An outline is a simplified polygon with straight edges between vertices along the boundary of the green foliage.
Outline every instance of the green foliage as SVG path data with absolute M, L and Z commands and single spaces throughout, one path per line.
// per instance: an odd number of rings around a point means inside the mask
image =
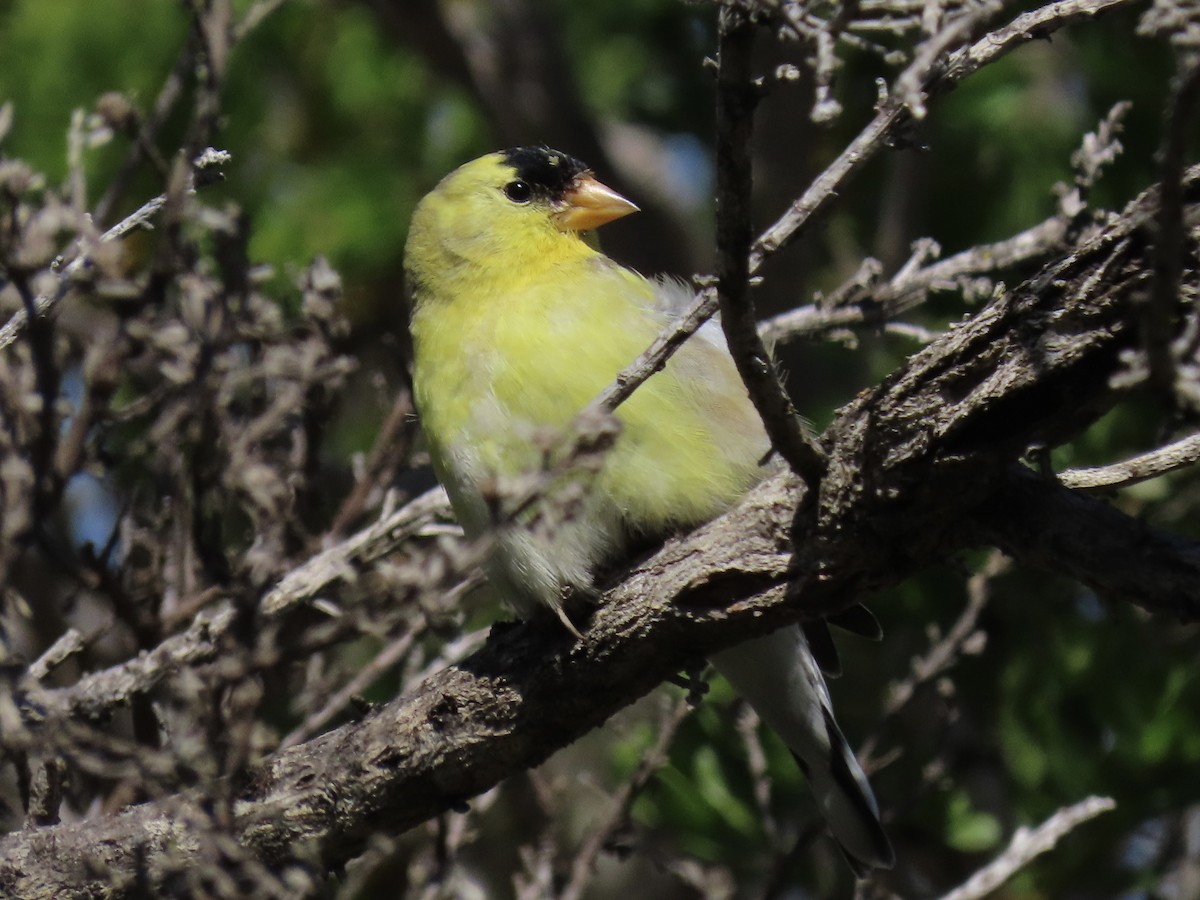
M 122 0 L 120 14 L 114 15 L 111 5 L 84 2 L 40 3 L 14 1 L 0 6 L 0 45 L 6 64 L 0 67 L 0 98 L 12 101 L 17 111 L 16 126 L 6 144 L 7 153 L 26 159 L 53 179 L 60 180 L 66 176 L 66 128 L 72 109 L 90 108 L 101 93 L 112 90 L 130 94 L 142 104 L 149 104 L 176 57 L 188 30 L 187 18 L 176 6 L 151 0 Z M 120 156 L 107 154 L 110 166 Z
M 229 69 L 229 145 L 239 160 L 228 193 L 258 213 L 251 250 L 258 257 L 280 263 L 325 254 L 352 283 L 394 277 L 408 219 L 394 211 L 410 209 L 429 183 L 479 140 L 479 120 L 457 91 L 440 87 L 417 56 L 395 53 L 364 8 L 355 5 L 322 10 L 325 27 L 314 28 L 314 10 L 293 4 L 282 10 L 274 27 L 255 32 Z M 428 131 L 433 138 L 427 145 L 404 137 Z
M 947 822 L 946 843 L 958 851 L 970 853 L 997 849 L 1002 837 L 1002 826 L 994 815 L 973 808 L 969 797 L 965 792 L 957 790 L 951 792 L 947 800 L 946 810 Z

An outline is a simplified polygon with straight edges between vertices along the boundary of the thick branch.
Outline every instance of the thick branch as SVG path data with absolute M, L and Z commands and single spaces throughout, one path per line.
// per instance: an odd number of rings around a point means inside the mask
M 1191 622 L 1200 616 L 1200 544 L 1154 528 L 1122 513 L 1107 504 L 1057 486 L 1030 472 L 1015 470 L 999 491 L 971 517 L 981 541 L 997 546 L 1025 565 L 1068 575 L 1107 597 L 1133 602 L 1154 611 L 1166 613 Z
M 1010 293 L 998 299 L 911 358 L 905 366 L 844 409 L 826 434 L 831 463 L 821 492 L 817 542 L 807 548 L 808 562 L 828 576 L 847 567 L 860 571 L 859 556 L 889 560 L 891 566 L 918 566 L 940 558 L 955 542 L 962 518 L 991 497 L 1007 478 L 1011 466 L 1033 444 L 1052 445 L 1081 430 L 1114 402 L 1119 394 L 1111 385 L 1139 344 L 1130 298 L 1144 287 L 1151 274 L 1149 234 L 1158 201 L 1154 190 L 1133 201 L 1120 219 Z M 1191 170 L 1183 188 L 1191 205 L 1200 200 L 1200 171 Z

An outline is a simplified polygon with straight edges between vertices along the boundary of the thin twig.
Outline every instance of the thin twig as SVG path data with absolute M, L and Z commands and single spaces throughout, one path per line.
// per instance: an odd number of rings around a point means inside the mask
M 56 668 L 72 655 L 79 652 L 84 648 L 85 642 L 82 634 L 74 628 L 68 628 L 39 658 L 30 664 L 25 672 L 26 676 L 36 682 L 41 682 Z
M 942 896 L 941 900 L 977 900 L 991 893 L 1036 857 L 1049 851 L 1066 835 L 1085 822 L 1116 807 L 1115 801 L 1108 797 L 1092 796 L 1077 804 L 1058 810 L 1035 829 L 1018 828 L 1006 850 L 991 863 L 978 871 L 959 887 Z
M 1194 434 L 1157 449 L 1114 464 L 1099 467 L 1072 469 L 1059 473 L 1058 480 L 1066 487 L 1080 491 L 1108 491 L 1136 484 L 1200 462 L 1200 434 Z
M 132 178 L 143 156 L 150 159 L 162 178 L 167 179 L 169 172 L 169 166 L 158 151 L 155 143 L 162 128 L 184 92 L 186 76 L 193 63 L 193 41 L 189 38 L 160 89 L 150 113 L 142 124 L 135 124 L 134 142 L 117 172 L 109 183 L 103 195 L 96 205 L 93 215 L 96 222 L 101 223 L 106 220 Z
M 419 622 L 416 627 L 405 632 L 391 641 L 366 665 L 319 709 L 309 715 L 280 742 L 279 750 L 301 743 L 317 733 L 358 695 L 364 691 L 388 669 L 394 665 L 410 651 L 416 638 L 425 630 Z
M 614 381 L 609 385 L 592 401 L 589 408 L 611 413 L 622 403 L 650 376 L 662 370 L 670 358 L 688 338 L 700 328 L 718 309 L 717 293 L 712 286 L 706 286 L 697 296 L 689 308 L 667 328 L 655 338 L 654 342 L 632 363 L 620 372 Z
M 1161 156 L 1160 202 L 1155 219 L 1155 243 L 1153 261 L 1154 280 L 1143 318 L 1150 383 L 1171 402 L 1176 390 L 1176 365 L 1172 345 L 1176 325 L 1181 279 L 1184 266 L 1184 244 L 1186 233 L 1183 217 L 1183 180 L 1186 152 L 1194 133 L 1197 109 L 1200 104 L 1200 59 L 1177 76 L 1168 110 Z
M 920 689 L 954 666 L 962 656 L 982 652 L 987 635 L 978 628 L 978 621 L 989 600 L 992 580 L 1010 567 L 1010 561 L 1001 551 L 993 549 L 985 565 L 972 575 L 967 584 L 968 602 L 949 630 L 942 636 L 931 626 L 929 630 L 931 645 L 925 653 L 912 659 L 906 679 L 890 684 L 884 704 L 883 717 L 872 735 L 862 743 L 858 753 L 860 761 L 868 772 L 877 770 L 882 766 L 875 753 L 884 732 L 885 721 L 894 718 L 911 702 Z
M 589 885 L 596 862 L 602 852 L 628 823 L 632 805 L 667 759 L 667 752 L 680 726 L 692 709 L 685 698 L 675 702 L 659 723 L 657 740 L 652 748 L 644 754 L 637 769 L 625 782 L 614 798 L 609 815 L 600 826 L 592 830 L 572 861 L 570 879 L 558 896 L 558 900 L 579 900 Z
M 967 10 L 958 18 L 943 27 L 934 22 L 928 22 L 924 30 L 932 36 L 917 49 L 912 62 L 896 80 L 892 93 L 914 119 L 920 120 L 926 117 L 926 89 L 930 74 L 951 48 L 966 39 L 988 19 L 1002 9 L 1003 4 L 994 0 Z
M 84 243 L 79 254 L 69 263 L 59 269 L 57 275 L 57 286 L 53 293 L 39 295 L 33 302 L 31 314 L 36 317 L 45 316 L 65 297 L 77 277 L 93 264 L 92 249 Z M 117 240 L 136 228 L 141 227 L 151 228 L 150 221 L 167 203 L 168 195 L 162 194 L 148 201 L 137 210 L 100 235 L 95 241 L 97 245 Z M 7 348 L 25 332 L 30 321 L 29 314 L 23 309 L 14 314 L 0 330 L 0 350 Z M 230 158 L 227 153 L 209 148 L 193 161 L 193 172 L 227 162 Z M 196 191 L 194 185 L 189 185 L 188 193 L 192 195 Z
M 756 274 L 771 255 L 800 236 L 815 218 L 842 190 L 845 184 L 895 138 L 912 114 L 894 93 L 880 104 L 874 118 L 830 165 L 773 225 L 764 230 L 751 249 L 749 273 Z M 1064 0 L 1021 15 L 967 47 L 949 55 L 937 71 L 936 86 L 942 92 L 981 68 L 1037 36 L 1044 36 L 1073 22 L 1133 4 L 1133 0 Z M 927 94 L 932 90 L 932 72 L 916 72 L 923 60 L 914 61 L 898 80 L 923 84 Z
M 858 273 L 831 294 L 845 299 L 838 303 L 815 303 L 798 307 L 763 321 L 758 328 L 765 343 L 772 344 L 816 335 L 834 328 L 879 324 L 924 302 L 932 291 L 952 289 L 966 279 L 1018 265 L 1042 260 L 1061 246 L 1067 225 L 1062 216 L 1056 215 L 1005 240 L 968 249 L 942 260 L 897 273 L 889 282 L 873 287 Z
M 717 86 L 717 211 L 716 244 L 718 292 L 723 326 L 729 349 L 749 394 L 760 415 L 772 445 L 799 475 L 812 485 L 819 481 L 825 469 L 824 455 L 792 405 L 777 370 L 758 333 L 754 305 L 749 295 L 750 202 L 752 177 L 750 155 L 753 110 L 759 94 L 751 73 L 754 27 L 744 10 L 727 6 L 721 10 Z
M 391 408 L 379 430 L 361 476 L 341 504 L 325 534 L 325 540 L 338 537 L 362 514 L 374 490 L 391 482 L 396 467 L 406 454 L 408 446 L 400 437 L 405 425 L 409 422 L 414 411 L 411 394 L 406 390 L 401 390 L 395 397 Z
M 893 334 L 910 339 L 922 344 L 927 344 L 937 339 L 943 333 L 913 323 L 899 322 L 890 322 L 883 325 L 883 330 L 887 333 Z
M 913 659 L 909 678 L 890 687 L 884 710 L 885 717 L 893 715 L 908 703 L 921 685 L 926 684 L 953 666 L 961 655 L 978 650 L 971 645 L 974 638 L 982 633 L 977 630 L 979 618 L 988 602 L 990 581 L 1008 568 L 1011 562 L 1001 552 L 993 550 L 987 564 L 968 581 L 968 603 L 950 629 L 921 656 Z
M 266 616 L 275 616 L 313 598 L 330 584 L 353 573 L 355 568 L 379 558 L 395 549 L 402 541 L 419 534 L 449 513 L 449 502 L 442 488 L 437 486 L 411 501 L 402 508 L 313 557 L 286 575 L 262 598 L 261 609 Z

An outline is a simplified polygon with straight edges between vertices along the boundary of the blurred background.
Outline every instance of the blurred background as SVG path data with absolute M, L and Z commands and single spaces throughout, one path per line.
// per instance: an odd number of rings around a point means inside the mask
M 232 154 L 224 183 L 205 190 L 203 203 L 240 217 L 259 286 L 290 316 L 299 304 L 296 284 L 316 256 L 325 258 L 343 281 L 336 351 L 358 362 L 330 394 L 305 525 L 312 535 L 326 534 L 362 473 L 389 412 L 404 451 L 386 472 L 404 496 L 432 483 L 402 402 L 406 392 L 402 249 L 413 204 L 453 167 L 492 149 L 541 142 L 576 155 L 645 211 L 603 230 L 607 253 L 647 274 L 702 275 L 713 265 L 713 101 L 716 4 L 673 0 L 426 0 L 298 1 L 276 4 L 230 51 L 213 145 Z M 1114 797 L 1117 809 L 1082 827 L 996 892 L 1000 898 L 1200 897 L 1200 707 L 1195 628 L 1157 619 L 1060 578 L 1010 568 L 983 550 L 868 601 L 885 628 L 882 644 L 842 641 L 845 675 L 831 685 L 840 722 L 853 744 L 869 743 L 874 783 L 901 865 L 880 882 L 904 897 L 937 896 L 1004 848 L 1013 832 L 1093 793 Z M 680 689 L 664 688 L 532 773 L 497 788 L 459 825 L 430 826 L 373 849 L 369 864 L 338 876 L 348 896 L 540 896 L 536 874 L 548 857 L 559 874 L 612 813 L 614 798 L 666 727 L 674 729 L 664 766 L 639 790 L 619 828 L 611 829 L 585 896 L 849 897 L 851 881 L 821 828 L 800 774 L 773 735 L 758 732 L 727 687 L 717 683 L 699 708 L 680 719 Z M 753 296 L 763 317 L 810 302 L 841 284 L 872 256 L 892 275 L 921 236 L 936 239 L 944 255 L 1012 235 L 1055 214 L 1065 184 L 1073 183 L 1072 153 L 1118 101 L 1129 101 L 1119 155 L 1088 198 L 1094 207 L 1116 210 L 1157 179 L 1156 153 L 1174 60 L 1164 43 L 1137 35 L 1140 6 L 1033 41 L 937 100 L 901 146 L 874 160 L 802 244 L 773 258 Z M 0 0 L 0 97 L 13 116 L 0 155 L 29 162 L 51 190 L 80 191 L 103 229 L 163 190 L 165 166 L 192 121 L 190 75 L 185 72 L 148 153 L 126 168 L 137 126 L 151 116 L 195 27 L 185 3 Z M 775 83 L 755 119 L 756 220 L 761 228 L 775 219 L 871 117 L 878 78 L 893 78 L 899 67 L 876 49 L 843 46 L 834 91 L 842 114 L 816 124 L 811 79 Z M 911 336 L 864 328 L 826 333 L 779 348 L 796 404 L 819 428 L 846 402 L 922 346 Z M 1187 425 L 1135 397 L 1051 456 L 1056 468 L 1105 463 L 1157 445 Z M 99 546 L 147 485 L 136 471 L 84 477 L 66 493 L 55 541 Z M 1120 508 L 1181 533 L 1200 535 L 1200 480 L 1186 471 L 1121 492 Z M 384 702 L 463 628 L 487 623 L 449 610 L 412 645 L 417 658 L 383 667 L 364 695 Z M 267 683 L 264 748 L 303 719 L 289 695 L 314 688 L 299 661 Z M 913 679 L 913 665 L 958 619 L 974 596 L 978 615 L 945 671 L 920 680 L 902 705 L 894 688 Z M 395 635 L 365 627 L 322 662 L 321 684 L 340 685 Z M 904 319 L 933 331 L 976 310 L 981 299 L 946 290 Z M 65 602 L 16 629 L 26 655 L 37 655 L 80 610 Z M 805 66 L 807 45 L 763 30 L 757 67 Z M 24 596 L 53 596 L 47 561 L 24 560 Z M 133 272 L 155 257 L 154 234 L 128 237 L 121 266 Z M 109 635 L 87 665 L 110 664 L 138 647 L 138 639 Z M 69 165 L 68 125 L 84 117 L 83 185 Z M 342 530 L 378 514 L 380 491 L 353 508 Z M 910 46 L 910 36 L 874 35 L 882 48 Z M 1014 285 L 1028 270 L 1002 274 Z

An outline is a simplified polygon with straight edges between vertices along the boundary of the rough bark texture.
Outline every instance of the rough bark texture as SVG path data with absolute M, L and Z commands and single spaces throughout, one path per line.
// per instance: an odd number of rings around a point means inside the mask
M 860 560 L 877 559 L 882 580 L 893 580 L 897 568 L 934 560 L 961 543 L 962 517 L 1004 488 L 1014 463 L 1030 448 L 1051 446 L 1079 430 L 1107 409 L 1118 396 L 1109 385 L 1122 370 L 1121 353 L 1138 349 L 1135 311 L 1150 277 L 1148 229 L 1158 200 L 1153 190 L 1132 203 L 1121 218 L 1023 284 L 999 298 L 908 360 L 907 364 L 843 409 L 826 435 L 831 463 L 822 485 L 815 542 L 800 551 L 828 579 L 871 578 Z M 1200 188 L 1194 171 L 1186 189 L 1193 204 Z

